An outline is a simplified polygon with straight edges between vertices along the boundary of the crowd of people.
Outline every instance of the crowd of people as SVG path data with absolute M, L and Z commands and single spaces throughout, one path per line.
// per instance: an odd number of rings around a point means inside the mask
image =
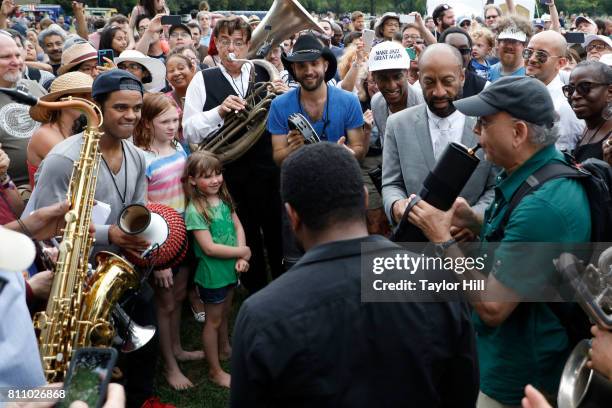
M 593 158 L 612 166 L 612 18 L 563 14 L 550 0 L 547 14 L 531 21 L 517 13 L 513 0 L 507 0 L 505 10 L 488 3 L 480 16 L 458 16 L 449 4 L 441 4 L 428 16 L 387 12 L 377 17 L 357 11 L 338 19 L 332 13 L 316 16 L 317 24 L 274 42 L 261 62 L 244 62 L 261 44 L 253 44 L 253 32 L 262 21 L 256 16 L 217 14 L 203 1 L 188 21 L 162 23 L 171 13 L 163 0 L 142 0 L 129 14 L 102 19 L 86 15 L 83 3 L 73 2 L 71 20 L 34 19 L 20 12 L 14 0 L 3 0 L 0 10 L 0 88 L 16 89 L 51 103 L 77 97 L 96 105 L 102 115 L 99 170 L 95 189 L 96 211 L 106 207 L 104 218 L 94 217 L 92 256 L 102 250 L 138 257 L 151 243 L 118 227 L 118 215 L 130 204 L 159 203 L 181 214 L 189 237 L 189 253 L 177 266 L 153 271 L 138 292 L 122 303 L 135 323 L 157 327 L 156 335 L 142 348 L 120 357 L 112 386 L 106 407 L 172 407 L 155 396 L 154 379 L 159 364 L 169 387 L 188 393 L 198 379 L 184 375 L 180 362 L 201 360 L 211 382 L 231 390 L 231 406 L 287 406 L 544 407 L 555 406 L 562 369 L 574 345 L 561 318 L 545 303 L 524 302 L 522 295 L 559 279 L 553 266 L 538 265 L 527 283 L 513 273 L 517 254 L 499 249 L 485 278 L 487 287 L 504 293 L 512 301 L 410 302 L 368 303 L 361 300 L 361 260 L 365 243 L 389 254 L 404 250 L 388 240 L 392 230 L 406 217 L 447 257 L 462 257 L 460 242 L 592 242 L 592 219 L 588 195 L 579 180 L 561 177 L 545 183 L 509 210 L 513 195 L 543 167 L 553 162 L 571 165 Z M 22 275 L 9 272 L 6 262 L 0 265 L 0 387 L 33 388 L 46 385 L 31 317 L 46 306 L 53 282 L 53 241 L 70 206 L 66 199 L 88 121 L 80 110 L 28 106 L 11 94 L 0 92 L 0 231 L 0 244 L 15 238 L 7 229 L 28 235 L 40 247 L 36 262 Z M 476 154 L 480 161 L 452 208 L 444 212 L 413 196 L 452 142 L 482 147 Z M 261 135 L 231 160 L 202 148 L 264 98 L 254 90 L 260 82 L 269 82 L 264 90 L 273 97 L 259 123 L 249 123 L 235 138 L 247 138 L 257 124 Z M 612 382 L 612 331 L 594 325 L 588 365 Z M 202 350 L 184 350 L 181 341 L 181 319 L 196 319 L 202 326 Z M 247 293 L 233 328 L 228 322 L 236 290 Z M 322 142 L 310 146 L 306 133 L 315 133 Z M 194 316 L 181 316 L 185 300 Z M 381 185 L 369 175 L 381 168 Z M 230 373 L 222 369 L 224 360 L 232 360 Z

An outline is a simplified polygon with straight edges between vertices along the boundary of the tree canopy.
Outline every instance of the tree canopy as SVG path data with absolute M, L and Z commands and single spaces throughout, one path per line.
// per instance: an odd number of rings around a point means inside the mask
M 360 10 L 366 13 L 379 15 L 387 11 L 394 11 L 400 13 L 407 13 L 413 11 L 418 11 L 424 14 L 426 10 L 426 0 L 300 0 L 301 4 L 309 11 L 319 13 L 333 10 L 337 15 L 348 14 L 355 10 Z M 612 1 L 608 0 L 556 0 L 558 10 L 568 13 L 587 13 L 592 16 L 605 15 L 612 15 Z M 212 10 L 268 10 L 274 1 L 270 0 L 208 0 Z M 96 0 L 88 2 L 91 6 L 102 7 L 116 7 L 121 13 L 128 14 L 138 0 L 127 0 L 119 3 L 114 0 Z M 199 0 L 165 0 L 172 13 L 181 14 L 189 13 L 193 9 L 198 9 Z M 61 5 L 67 13 L 71 15 L 71 0 L 56 0 L 55 2 Z M 548 11 L 541 8 L 542 6 L 538 4 L 541 14 Z

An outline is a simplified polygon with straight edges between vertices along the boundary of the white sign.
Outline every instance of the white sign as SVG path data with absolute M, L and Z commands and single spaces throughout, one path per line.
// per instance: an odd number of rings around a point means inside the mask
M 454 9 L 456 18 L 463 16 L 483 16 L 483 11 L 486 1 L 480 0 L 427 0 L 427 15 L 431 16 L 436 7 L 441 4 L 449 4 Z M 535 0 L 515 0 L 514 2 L 518 13 L 523 16 L 529 19 L 533 19 L 535 6 Z M 505 0 L 495 0 L 494 3 L 499 6 L 506 14 L 507 10 Z
M 383 49 L 375 50 L 375 53 L 373 59 L 375 61 L 393 61 L 391 60 L 401 59 L 403 56 L 401 52 L 402 50 L 398 48 L 399 49 Z

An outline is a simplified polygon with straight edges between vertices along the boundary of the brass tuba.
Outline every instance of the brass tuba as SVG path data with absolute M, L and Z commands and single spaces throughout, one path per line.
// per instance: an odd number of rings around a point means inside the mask
M 264 133 L 270 106 L 276 95 L 271 81 L 281 78 L 278 72 L 272 64 L 264 60 L 237 60 L 234 55 L 230 54 L 230 59 L 251 64 L 251 76 L 249 88 L 252 92 L 247 96 L 245 109 L 228 113 L 225 118 L 223 126 L 209 136 L 199 145 L 199 149 L 216 154 L 223 163 L 229 163 L 239 158 L 255 144 Z M 263 67 L 269 75 L 269 82 L 254 83 L 255 70 L 255 65 Z
M 252 34 L 248 54 L 248 58 L 264 58 L 268 51 L 293 35 L 303 30 L 313 30 L 324 34 L 323 30 L 319 27 L 317 23 L 304 7 L 296 0 L 275 0 L 264 18 L 257 26 Z
M 126 289 L 138 287 L 139 277 L 131 264 L 118 256 L 107 252 L 97 253 L 98 269 L 88 278 L 88 259 L 94 239 L 89 233 L 100 158 L 98 143 L 102 134 L 99 130 L 103 115 L 98 116 L 95 105 L 84 99 L 69 97 L 59 102 L 38 101 L 39 105 L 52 109 L 74 108 L 83 111 L 87 118 L 87 128 L 84 132 L 80 157 L 75 163 L 67 195 L 71 207 L 65 216 L 66 223 L 55 269 L 53 283 L 46 310 L 35 315 L 34 319 L 35 327 L 40 330 L 39 345 L 43 368 L 48 382 L 61 381 L 65 375 L 74 350 L 86 346 L 98 347 L 111 345 L 115 332 L 111 322 L 111 314 L 116 303 Z

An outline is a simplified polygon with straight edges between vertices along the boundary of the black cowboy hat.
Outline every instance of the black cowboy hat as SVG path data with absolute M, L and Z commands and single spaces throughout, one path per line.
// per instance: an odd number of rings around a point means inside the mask
M 334 78 L 337 68 L 337 62 L 335 57 L 329 48 L 324 46 L 316 37 L 311 34 L 306 34 L 299 37 L 295 43 L 292 52 L 286 55 L 283 53 L 281 59 L 285 68 L 293 78 L 295 78 L 292 63 L 297 62 L 307 62 L 314 61 L 321 57 L 328 61 L 328 67 L 325 73 L 325 80 L 326 82 Z

